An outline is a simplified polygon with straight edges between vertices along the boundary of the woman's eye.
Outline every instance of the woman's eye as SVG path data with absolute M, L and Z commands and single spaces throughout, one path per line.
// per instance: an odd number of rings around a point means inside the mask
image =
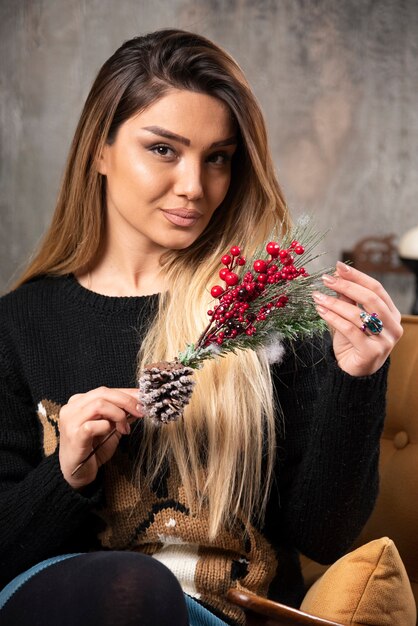
M 230 162 L 231 160 L 231 156 L 227 153 L 217 153 L 208 157 L 208 162 L 221 166 L 226 164 Z
M 165 158 L 172 158 L 176 155 L 175 154 L 174 150 L 169 146 L 163 144 L 159 144 L 150 147 L 150 151 L 157 155 L 162 157 Z

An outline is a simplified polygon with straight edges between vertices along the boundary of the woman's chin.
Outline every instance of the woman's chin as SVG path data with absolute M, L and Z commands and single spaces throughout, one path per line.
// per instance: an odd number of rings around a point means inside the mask
M 164 242 L 161 242 L 163 247 L 168 251 L 171 250 L 183 250 L 189 247 L 197 240 L 201 233 L 199 232 L 191 232 L 187 233 L 180 233 L 176 236 L 171 235 L 171 236 L 164 239 Z

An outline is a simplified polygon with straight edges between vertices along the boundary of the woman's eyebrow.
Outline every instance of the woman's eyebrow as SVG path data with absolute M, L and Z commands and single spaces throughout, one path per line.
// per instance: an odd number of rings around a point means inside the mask
M 187 146 L 190 146 L 191 140 L 187 138 L 172 132 L 168 130 L 158 126 L 149 126 L 147 127 L 143 127 L 142 129 L 164 138 L 173 140 L 181 143 Z M 232 136 L 226 139 L 218 141 L 211 144 L 210 148 L 221 147 L 226 146 L 233 145 L 237 144 L 237 140 L 236 136 Z

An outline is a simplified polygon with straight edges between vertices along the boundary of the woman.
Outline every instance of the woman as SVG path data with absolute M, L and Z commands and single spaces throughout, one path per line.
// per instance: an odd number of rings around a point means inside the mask
M 290 225 L 287 209 L 273 170 L 262 114 L 240 68 L 223 50 L 198 35 L 167 29 L 128 41 L 103 65 L 87 99 L 73 142 L 53 221 L 38 252 L 14 291 L 1 299 L 2 425 L 0 432 L 1 571 L 3 624 L 188 624 L 243 623 L 243 614 L 224 599 L 229 587 L 240 586 L 296 606 L 304 594 L 297 551 L 327 563 L 346 552 L 371 512 L 376 495 L 378 447 L 383 420 L 387 357 L 402 332 L 399 313 L 379 282 L 339 263 L 336 274 L 323 279 L 336 296 L 314 293 L 318 313 L 333 329 L 332 349 L 324 339 L 286 345 L 283 360 L 271 367 L 264 354 L 247 351 L 211 362 L 196 374 L 197 385 L 183 420 L 155 430 L 137 400 L 136 350 L 140 344 L 139 371 L 146 364 L 174 356 L 204 328 L 211 299 L 208 288 L 217 281 L 220 257 L 235 243 L 251 253 L 279 223 L 285 232 Z M 358 303 L 381 316 L 385 331 L 377 335 L 361 332 Z M 116 426 L 116 432 L 74 473 L 89 452 Z

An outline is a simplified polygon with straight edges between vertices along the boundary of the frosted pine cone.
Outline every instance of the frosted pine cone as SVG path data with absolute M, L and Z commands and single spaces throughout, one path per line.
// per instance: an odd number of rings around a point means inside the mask
M 189 403 L 195 382 L 191 377 L 193 369 L 182 365 L 178 360 L 170 362 L 161 362 L 149 365 L 143 371 L 139 379 L 139 399 L 145 410 L 145 416 L 149 417 L 159 424 L 178 420 L 182 416 L 185 406 Z

